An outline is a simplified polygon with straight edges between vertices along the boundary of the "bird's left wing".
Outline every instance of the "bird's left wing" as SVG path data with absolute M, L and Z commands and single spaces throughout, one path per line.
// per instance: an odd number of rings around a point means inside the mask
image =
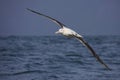
M 96 53 L 88 43 L 81 37 L 75 36 L 75 38 L 77 38 L 82 44 L 88 48 L 94 57 L 96 57 L 97 60 L 102 64 L 109 70 L 111 70 L 102 60 Z
M 58 24 L 62 29 L 65 25 L 64 24 L 53 18 L 44 14 L 37 12 L 28 8 L 26 9 L 32 12 L 45 17 L 50 19 L 51 20 L 55 23 Z

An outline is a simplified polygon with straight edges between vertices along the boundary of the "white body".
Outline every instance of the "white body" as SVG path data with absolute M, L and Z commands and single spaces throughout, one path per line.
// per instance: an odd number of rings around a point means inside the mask
M 64 27 L 60 29 L 55 33 L 59 34 L 58 33 L 63 35 L 67 37 L 72 37 L 76 36 L 79 37 L 83 37 L 71 29 L 66 27 Z

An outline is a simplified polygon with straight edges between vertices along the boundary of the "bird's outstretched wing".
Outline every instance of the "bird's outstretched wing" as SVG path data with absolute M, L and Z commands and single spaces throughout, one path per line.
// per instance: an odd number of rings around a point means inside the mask
M 100 58 L 92 48 L 82 37 L 79 37 L 75 36 L 81 43 L 82 41 L 82 44 L 88 48 L 94 57 L 96 57 L 97 60 L 102 64 L 109 70 L 111 70 L 102 60 L 101 58 L 100 60 Z
M 64 24 L 53 18 L 44 14 L 37 12 L 28 8 L 26 9 L 32 12 L 45 17 L 50 19 L 51 20 L 55 23 L 58 24 L 62 29 L 65 25 Z

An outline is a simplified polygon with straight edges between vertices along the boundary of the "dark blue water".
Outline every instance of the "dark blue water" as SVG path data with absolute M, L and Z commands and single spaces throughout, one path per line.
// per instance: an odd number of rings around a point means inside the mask
M 74 39 L 69 39 L 64 37 L 52 36 L 38 36 L 40 37 L 34 36 L 21 36 L 23 37 L 17 36 L 9 36 L 7 37 L 0 37 L 0 80 L 120 80 L 120 36 L 86 36 L 85 39 L 94 49 L 97 53 L 112 70 L 113 71 L 109 71 L 105 69 L 103 65 L 102 65 L 98 62 L 96 60 L 82 44 L 78 41 Z

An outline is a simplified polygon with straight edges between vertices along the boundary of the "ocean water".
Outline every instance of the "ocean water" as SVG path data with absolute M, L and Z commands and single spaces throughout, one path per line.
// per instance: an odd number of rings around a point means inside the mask
M 85 36 L 84 39 L 93 47 L 96 52 L 101 58 L 112 70 L 110 71 L 108 70 L 95 59 L 87 49 L 87 48 L 83 46 L 80 42 L 75 39 L 71 39 L 61 36 L 8 36 L 6 37 L 0 37 L 0 80 L 120 80 L 120 36 Z

